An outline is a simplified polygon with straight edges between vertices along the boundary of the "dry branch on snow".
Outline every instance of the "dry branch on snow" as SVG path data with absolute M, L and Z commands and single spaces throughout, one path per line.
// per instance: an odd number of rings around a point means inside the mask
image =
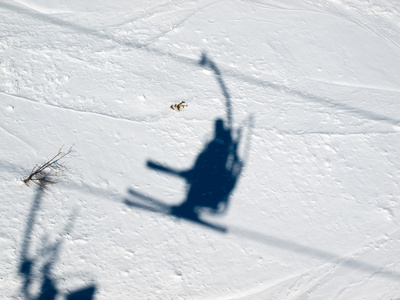
M 72 152 L 72 147 L 66 152 L 62 152 L 63 145 L 56 155 L 50 159 L 43 163 L 34 167 L 27 178 L 23 179 L 23 182 L 27 185 L 32 182 L 42 187 L 48 184 L 54 184 L 58 183 L 58 177 L 62 176 L 63 172 L 67 169 L 62 163 L 61 165 L 60 160 L 64 158 L 64 157 Z

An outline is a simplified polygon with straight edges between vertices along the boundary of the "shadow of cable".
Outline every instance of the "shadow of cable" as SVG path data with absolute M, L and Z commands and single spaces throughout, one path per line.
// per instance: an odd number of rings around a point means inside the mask
M 228 231 L 228 233 L 242 238 L 264 244 L 275 248 L 288 250 L 303 256 L 314 258 L 325 262 L 329 262 L 342 265 L 344 267 L 361 271 L 365 273 L 374 274 L 378 274 L 382 276 L 396 281 L 400 280 L 400 273 L 395 272 L 393 271 L 385 270 L 384 267 L 372 264 L 355 259 L 344 256 L 339 256 L 336 254 L 323 250 L 317 249 L 291 241 L 277 237 L 253 231 L 231 226 Z
M 375 120 L 385 122 L 394 125 L 400 125 L 400 119 L 396 119 L 377 113 L 336 101 L 327 97 L 320 96 L 288 87 L 282 84 L 278 84 L 265 80 L 261 80 L 253 76 L 246 75 L 241 72 L 230 69 L 227 76 L 233 77 L 243 82 L 282 92 L 287 94 L 296 96 L 331 107 L 347 111 L 348 113 L 355 114 L 365 119 Z M 129 47 L 143 51 L 147 51 L 159 56 L 163 56 L 188 65 L 198 65 L 198 60 L 174 54 L 152 47 L 147 44 L 134 41 L 130 42 L 120 41 L 114 37 L 100 32 L 96 30 L 59 19 L 54 17 L 28 8 L 7 3 L 0 3 L 0 7 L 26 14 L 43 22 L 47 22 L 59 26 L 72 28 L 71 29 L 84 34 L 97 37 L 101 39 L 114 42 L 122 46 Z M 218 68 L 219 72 L 224 71 L 222 68 Z

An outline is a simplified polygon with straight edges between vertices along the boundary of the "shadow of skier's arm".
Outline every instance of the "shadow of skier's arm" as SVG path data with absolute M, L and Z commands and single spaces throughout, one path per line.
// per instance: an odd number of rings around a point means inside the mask
M 148 161 L 147 164 L 148 167 L 158 171 L 160 171 L 176 176 L 181 177 L 187 180 L 191 177 L 191 171 L 182 171 L 168 167 L 162 165 L 152 161 Z

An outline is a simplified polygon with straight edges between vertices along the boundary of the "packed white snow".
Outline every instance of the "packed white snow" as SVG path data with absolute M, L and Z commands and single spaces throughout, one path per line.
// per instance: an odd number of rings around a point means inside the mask
M 359 0 L 256 0 L 144 1 L 134 0 L 98 1 L 0 0 L 0 219 L 0 299 L 33 299 L 44 293 L 43 286 L 52 286 L 55 299 L 63 299 L 79 290 L 91 290 L 98 299 L 400 299 L 400 81 L 400 9 L 396 0 L 363 1 Z M 149 160 L 180 171 L 190 169 L 214 135 L 214 122 L 220 118 L 231 124 L 234 137 L 242 130 L 238 153 L 243 167 L 230 197 L 227 213 L 213 216 L 206 209 L 200 217 L 209 224 L 226 228 L 223 232 L 190 220 L 127 205 L 127 201 L 149 201 L 154 198 L 168 205 L 179 205 L 184 201 L 189 187 L 183 179 L 148 167 Z M 22 182 L 35 166 L 53 157 L 63 145 L 63 151 L 74 150 L 60 161 L 67 169 L 43 192 L 33 182 L 28 186 Z M 188 105 L 178 110 L 170 107 L 182 101 Z M 142 195 L 140 200 L 129 190 Z M 205 57 L 210 64 L 200 64 Z

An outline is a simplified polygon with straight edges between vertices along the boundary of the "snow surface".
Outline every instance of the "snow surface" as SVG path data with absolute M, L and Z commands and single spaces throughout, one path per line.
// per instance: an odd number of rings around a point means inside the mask
M 45 276 L 49 277 L 61 299 L 76 290 L 95 287 L 95 299 L 400 299 L 400 293 L 400 159 L 400 55 L 400 9 L 396 0 L 305 0 L 145 1 L 133 0 L 99 1 L 0 0 L 0 146 L 0 217 L 0 299 L 33 298 L 39 296 Z M 245 165 L 230 199 L 228 211 L 224 216 L 201 216 L 214 224 L 226 226 L 228 232 L 222 233 L 189 221 L 128 206 L 124 200 L 134 200 L 128 189 L 176 205 L 185 199 L 187 187 L 183 179 L 150 169 L 146 164 L 150 160 L 181 170 L 190 168 L 212 136 L 216 118 L 227 118 L 226 97 L 231 101 L 233 127 L 245 129 L 239 151 Z M 75 151 L 63 160 L 69 171 L 43 194 L 34 185 L 26 186 L 22 181 L 36 164 L 52 157 L 62 145 Z M 21 263 L 28 258 L 34 262 L 28 285 L 20 271 Z M 221 76 L 210 67 L 200 65 L 202 55 L 214 63 Z M 184 100 L 189 105 L 178 112 L 169 107 Z M 43 266 L 50 261 L 52 269 L 46 274 Z

